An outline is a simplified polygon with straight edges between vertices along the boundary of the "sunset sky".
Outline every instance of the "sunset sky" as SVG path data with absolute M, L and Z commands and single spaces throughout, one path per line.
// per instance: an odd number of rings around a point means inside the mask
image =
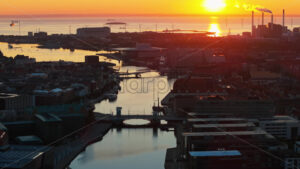
M 248 14 L 249 8 L 260 7 L 271 9 L 275 14 L 280 15 L 283 7 L 284 7 L 289 15 L 300 15 L 299 9 L 300 7 L 300 0 L 290 0 L 283 2 L 283 0 L 83 0 L 85 1 L 79 0 L 10 0 L 8 1 L 2 1 L 0 8 L 0 15 L 46 15 L 50 14 L 84 15 L 118 15 L 122 14 L 133 15 L 207 15 L 239 15 Z

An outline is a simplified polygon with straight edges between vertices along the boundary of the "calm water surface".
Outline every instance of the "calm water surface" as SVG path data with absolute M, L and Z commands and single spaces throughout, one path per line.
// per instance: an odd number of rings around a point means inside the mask
M 172 132 L 153 131 L 152 129 L 123 129 L 119 132 L 115 129 L 109 132 L 104 138 L 101 142 L 96 143 L 90 146 L 73 161 L 70 166 L 73 169 L 95 169 L 95 168 L 112 169 L 164 169 L 164 163 L 166 151 L 167 148 L 174 147 L 176 144 L 176 140 Z
M 29 16 L 25 18 L 5 17 L 0 18 L 0 34 L 11 35 L 27 35 L 27 32 L 47 31 L 50 34 L 59 34 L 76 33 L 76 29 L 82 27 L 93 27 L 106 26 L 105 23 L 112 21 L 127 22 L 126 30 L 123 26 L 112 26 L 111 28 L 113 32 L 120 32 L 159 31 L 175 29 L 188 30 L 208 31 L 215 32 L 219 35 L 227 35 L 228 33 L 235 34 L 240 34 L 244 31 L 251 31 L 251 14 L 249 11 L 249 16 L 240 17 L 236 16 L 232 16 L 206 17 L 208 16 L 180 17 L 108 17 L 74 17 L 42 18 L 34 16 Z M 300 17 L 294 17 L 286 16 L 286 25 L 290 28 L 300 26 Z M 10 27 L 11 20 L 21 20 L 21 25 L 20 30 L 18 25 Z M 282 23 L 282 18 L 279 16 L 273 18 L 275 23 Z M 258 12 L 255 21 L 256 25 L 261 23 L 261 18 Z M 270 15 L 265 15 L 265 23 L 270 22 Z

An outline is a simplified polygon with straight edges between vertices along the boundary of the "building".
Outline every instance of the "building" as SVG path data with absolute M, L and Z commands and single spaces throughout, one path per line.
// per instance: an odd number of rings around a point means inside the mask
M 16 56 L 15 56 L 14 60 L 15 64 L 19 65 L 30 64 L 35 63 L 36 61 L 36 59 L 34 58 L 29 58 L 29 56 L 22 55 L 18 55 Z
M 34 135 L 31 135 L 27 136 L 19 136 L 15 138 L 15 142 L 20 145 L 43 145 L 43 144 L 42 140 L 38 137 Z
M 35 34 L 34 32 L 34 37 L 37 38 L 47 38 L 48 35 L 47 32 L 36 32 Z
M 30 135 L 34 135 L 35 133 L 35 125 L 34 121 L 14 121 L 10 122 L 3 122 L 4 126 L 5 125 L 9 132 L 9 136 L 12 140 L 13 139 L 18 136 Z
M 299 169 L 300 167 L 300 158 L 296 156 L 294 157 L 288 157 L 284 159 L 284 169 Z
M 230 85 L 225 85 L 219 84 L 218 80 L 210 77 L 203 78 L 191 78 L 179 79 L 174 83 L 174 87 L 172 91 L 163 99 L 162 104 L 168 105 L 171 110 L 179 115 L 182 113 L 176 110 L 183 110 L 183 112 L 193 112 L 201 114 L 203 113 L 208 114 L 225 114 L 230 115 L 235 117 L 250 118 L 272 117 L 275 112 L 275 107 L 273 101 L 260 99 L 259 97 L 256 98 L 249 94 L 250 89 L 246 90 L 236 89 Z
M 88 64 L 99 64 L 99 56 L 97 55 L 87 55 L 89 56 L 85 56 L 85 63 Z
M 224 117 L 220 117 L 220 115 L 216 115 L 213 119 L 209 113 L 196 116 L 209 116 L 205 118 L 202 118 L 195 117 L 195 113 L 187 113 L 186 115 L 187 119 L 185 123 L 178 125 L 175 130 L 175 134 L 177 141 L 177 147 L 173 149 L 175 158 L 172 162 L 166 160 L 167 164 L 167 169 L 173 163 L 178 163 L 178 161 L 185 161 L 185 168 L 196 169 L 200 166 L 204 169 L 218 169 L 223 168 L 240 169 L 242 168 L 247 169 L 260 168 L 258 169 L 283 168 L 279 165 L 284 165 L 281 161 L 277 161 L 260 149 L 273 153 L 284 151 L 288 149 L 288 146 L 276 140 L 276 138 L 263 130 L 255 126 L 254 123 L 250 122 L 246 119 L 240 118 Z M 170 155 L 169 149 L 167 155 Z
M 15 169 L 38 169 L 42 168 L 43 162 L 43 158 L 44 154 L 48 152 L 50 148 L 43 146 L 32 146 L 14 145 L 10 145 L 9 149 L 5 151 L 0 151 L 0 168 Z
M 83 114 L 79 113 L 62 113 L 64 114 L 60 114 L 56 115 L 61 119 L 62 119 L 63 123 L 62 122 L 63 131 L 64 135 L 70 134 L 70 133 L 78 130 L 84 126 L 85 124 L 86 117 Z
M 95 27 L 91 28 L 81 28 L 77 29 L 77 36 L 80 38 L 90 38 L 101 39 L 106 38 L 110 35 L 111 31 L 112 30 L 108 27 Z
M 276 137 L 289 140 L 296 140 L 300 135 L 300 124 L 298 120 L 292 117 L 288 116 L 275 116 L 272 118 L 259 119 L 259 127 Z
M 135 47 L 127 48 L 115 48 L 112 50 L 118 51 L 120 52 L 123 58 L 123 59 L 130 60 L 139 59 L 143 59 L 143 61 L 147 62 L 147 60 L 152 61 L 153 59 L 157 59 L 158 62 L 160 58 L 160 57 L 164 55 L 163 51 L 165 50 L 164 48 L 154 47 L 153 48 L 150 44 L 144 43 L 137 43 Z
M 43 113 L 45 114 L 37 114 L 35 115 L 35 119 L 37 134 L 44 142 L 45 143 L 47 144 L 52 142 L 55 141 L 63 136 L 63 132 L 62 121 L 60 118 L 53 114 L 47 113 Z
M 19 118 L 28 116 L 25 113 L 24 115 L 24 110 L 27 108 L 34 107 L 35 105 L 35 97 L 30 95 L 22 95 L 12 94 L 0 93 L 0 115 L 1 113 L 0 119 L 6 121 L 10 119 L 15 119 L 17 115 Z
M 253 83 L 260 84 L 268 84 L 272 83 L 277 82 L 281 79 L 281 74 L 279 73 L 274 73 L 269 71 L 261 70 L 257 70 L 251 69 L 249 73 L 250 73 L 251 80 Z
M 28 32 L 28 37 L 33 37 L 33 32 Z
M 26 108 L 30 107 L 34 107 L 35 105 L 35 98 L 32 96 L 26 95 L 8 94 L 4 93 L 0 93 L 0 111 L 3 110 L 23 110 Z

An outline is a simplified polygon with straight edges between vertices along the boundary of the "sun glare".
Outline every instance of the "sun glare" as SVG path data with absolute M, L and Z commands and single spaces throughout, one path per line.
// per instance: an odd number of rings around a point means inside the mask
M 204 7 L 207 11 L 212 12 L 219 12 L 223 10 L 226 6 L 225 0 L 205 0 L 203 4 Z
M 219 24 L 213 23 L 211 24 L 210 25 L 208 31 L 212 33 L 214 33 L 213 37 L 214 36 L 220 36 L 221 32 L 221 30 L 219 26 Z

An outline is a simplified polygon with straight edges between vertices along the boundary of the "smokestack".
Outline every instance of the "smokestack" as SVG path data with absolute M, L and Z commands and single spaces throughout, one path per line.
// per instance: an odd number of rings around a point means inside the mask
M 274 17 L 272 12 L 271 17 L 271 27 L 272 31 L 273 29 L 274 19 L 273 21 Z
M 285 9 L 283 9 L 283 23 L 282 24 L 284 28 L 285 25 Z
M 271 18 L 271 23 L 273 26 L 274 21 L 274 17 L 272 13 Z
M 254 27 L 254 11 L 252 11 L 252 27 Z
M 264 25 L 264 12 L 262 12 L 262 25 Z
M 252 29 L 251 27 L 252 31 L 252 36 L 254 37 L 255 28 L 254 23 L 254 11 L 252 11 Z

